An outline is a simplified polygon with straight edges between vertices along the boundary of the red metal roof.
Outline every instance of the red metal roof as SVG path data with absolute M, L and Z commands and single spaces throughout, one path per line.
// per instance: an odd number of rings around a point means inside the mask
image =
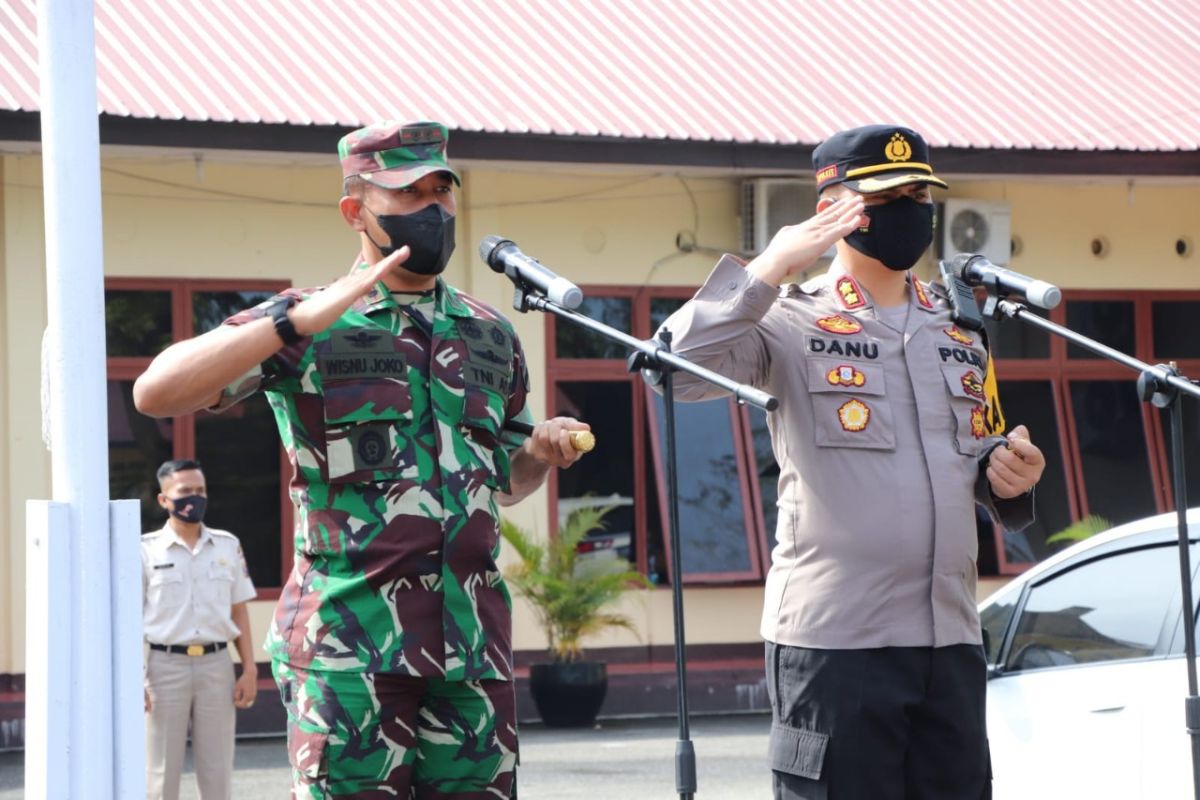
M 384 118 L 433 118 L 472 131 L 813 145 L 838 128 L 890 120 L 918 128 L 934 146 L 1067 149 L 1196 150 L 1200 140 L 1200 95 L 1193 84 L 1200 71 L 1200 0 L 967 0 L 923 3 L 870 0 L 593 0 L 457 0 L 450 2 L 298 0 L 96 0 L 98 99 L 102 113 L 143 118 L 354 126 Z M 0 2 L 0 109 L 34 111 L 38 108 L 36 0 Z

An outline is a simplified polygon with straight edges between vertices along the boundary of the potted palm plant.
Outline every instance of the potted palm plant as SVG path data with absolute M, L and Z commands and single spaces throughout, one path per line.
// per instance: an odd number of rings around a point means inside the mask
M 529 532 L 502 518 L 500 525 L 501 536 L 513 547 L 521 560 L 505 572 L 509 583 L 532 604 L 549 643 L 550 662 L 531 665 L 530 690 L 542 720 L 551 727 L 575 727 L 593 724 L 607 691 L 606 663 L 583 660 L 582 640 L 588 635 L 614 626 L 634 630 L 631 621 L 625 616 L 605 609 L 633 584 L 648 588 L 651 584 L 625 561 L 580 561 L 577 546 L 591 531 L 603 529 L 603 519 L 615 506 L 582 506 L 569 514 L 559 528 L 558 535 L 546 544 L 535 541 Z

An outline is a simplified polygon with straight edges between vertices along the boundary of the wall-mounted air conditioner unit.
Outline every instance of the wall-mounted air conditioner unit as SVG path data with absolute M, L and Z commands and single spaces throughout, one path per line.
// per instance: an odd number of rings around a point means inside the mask
M 1003 265 L 1010 261 L 1012 240 L 1010 203 L 999 201 L 951 198 L 946 200 L 939 216 L 939 258 L 950 259 L 962 253 L 981 254 L 994 264 Z
M 781 227 L 802 222 L 815 214 L 816 196 L 815 184 L 811 180 L 791 178 L 757 178 L 744 181 L 741 187 L 740 216 L 741 222 L 741 253 L 755 256 L 764 250 L 774 235 Z M 835 250 L 831 248 L 825 255 L 832 258 Z

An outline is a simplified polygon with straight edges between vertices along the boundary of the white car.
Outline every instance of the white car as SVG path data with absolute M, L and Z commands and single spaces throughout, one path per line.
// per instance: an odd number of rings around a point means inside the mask
M 1028 570 L 979 605 L 989 665 L 987 718 L 996 800 L 1051 798 L 1182 800 L 1194 797 L 1190 738 L 1185 727 L 1186 675 L 1176 514 L 1165 514 L 1116 527 L 1077 544 Z M 1200 507 L 1188 513 L 1193 600 L 1200 598 L 1195 579 L 1200 558 Z

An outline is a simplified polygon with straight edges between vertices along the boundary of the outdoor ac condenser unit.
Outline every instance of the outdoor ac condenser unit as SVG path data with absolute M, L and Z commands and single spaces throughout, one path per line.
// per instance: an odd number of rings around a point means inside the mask
M 939 222 L 939 258 L 950 259 L 962 253 L 980 254 L 994 264 L 1003 265 L 1010 261 L 1012 241 L 1010 204 L 1005 201 L 996 201 L 952 198 L 946 200 L 942 207 Z
M 748 255 L 757 255 L 764 250 L 774 234 L 783 226 L 802 222 L 815 214 L 816 192 L 814 183 L 809 180 L 793 178 L 757 178 L 744 181 L 741 187 L 740 216 L 741 220 L 741 251 Z M 832 248 L 826 255 L 832 258 L 834 252 Z

